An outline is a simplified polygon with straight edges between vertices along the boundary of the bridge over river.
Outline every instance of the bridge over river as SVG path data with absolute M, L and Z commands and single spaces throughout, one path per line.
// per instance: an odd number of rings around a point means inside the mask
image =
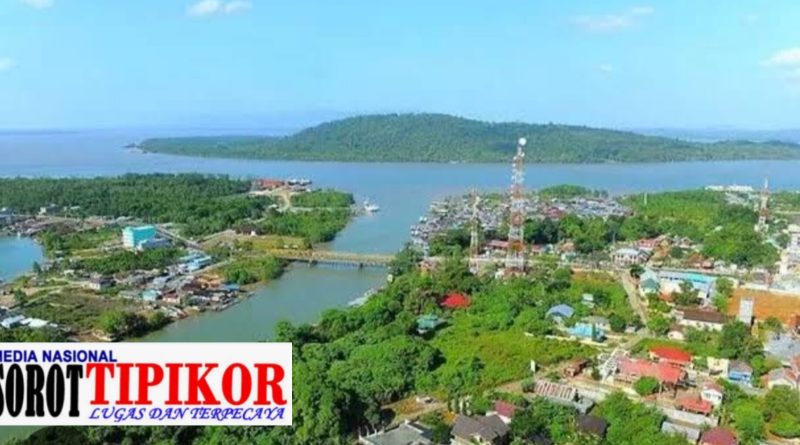
M 380 268 L 387 267 L 393 258 L 393 255 L 379 254 L 372 254 L 334 251 L 306 249 L 274 249 L 269 252 L 276 257 L 291 261 L 302 262 L 313 264 L 324 264 L 339 265 L 362 268 L 365 267 L 376 267 Z

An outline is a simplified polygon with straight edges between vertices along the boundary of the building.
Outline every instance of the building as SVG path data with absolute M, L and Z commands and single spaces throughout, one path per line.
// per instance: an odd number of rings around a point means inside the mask
M 12 315 L 0 320 L 0 326 L 6 329 L 10 329 L 19 326 L 26 317 L 21 315 Z
M 415 423 L 405 422 L 394 428 L 389 430 L 379 432 L 366 436 L 359 437 L 358 443 L 362 445 L 433 445 L 431 438 L 430 432 Z
M 574 377 L 582 373 L 585 368 L 590 364 L 590 360 L 583 358 L 575 358 L 566 364 L 563 370 L 563 375 L 566 377 Z
M 441 307 L 454 310 L 455 309 L 459 309 L 466 308 L 470 306 L 471 302 L 468 296 L 461 293 L 453 292 L 445 296 L 445 297 L 440 303 Z
M 661 427 L 661 432 L 665 434 L 672 434 L 684 437 L 689 443 L 696 444 L 701 435 L 701 430 L 697 428 L 682 425 L 668 421 L 664 421 Z
M 683 327 L 679 324 L 674 324 L 670 326 L 667 336 L 670 340 L 679 341 L 685 341 L 685 335 Z
M 728 376 L 728 380 L 744 384 L 749 386 L 752 382 L 753 370 L 751 366 L 744 362 L 736 360 L 732 360 L 729 365 Z
M 624 247 L 614 250 L 611 255 L 612 261 L 619 266 L 631 266 L 637 264 L 644 264 L 649 258 L 650 254 L 646 251 L 641 249 Z
M 157 300 L 161 297 L 161 292 L 157 290 L 153 289 L 147 289 L 141 293 L 141 297 L 143 301 L 151 302 L 155 302 Z
M 510 431 L 509 427 L 497 415 L 487 416 L 479 416 L 471 417 L 462 415 L 458 415 L 452 428 L 451 432 L 453 445 L 501 445 L 506 442 Z
M 710 415 L 713 412 L 714 406 L 711 402 L 704 400 L 700 397 L 689 395 L 678 400 L 677 404 L 680 409 L 689 412 L 706 416 Z
M 615 378 L 628 383 L 633 383 L 643 377 L 652 377 L 656 379 L 663 385 L 673 387 L 677 385 L 683 378 L 685 373 L 682 369 L 665 363 L 655 363 L 645 360 L 625 358 L 621 358 L 618 362 L 618 370 L 619 372 Z
M 727 319 L 725 315 L 715 311 L 691 308 L 687 308 L 682 310 L 682 316 L 679 321 L 679 324 L 686 327 L 690 327 L 698 329 L 706 329 L 718 331 L 721 331 Z
M 724 398 L 724 392 L 722 387 L 718 384 L 714 382 L 709 382 L 704 384 L 701 390 L 700 395 L 701 399 L 706 401 L 710 403 L 716 407 L 717 406 L 721 405 Z
M 122 240 L 124 248 L 133 249 L 138 249 L 140 244 L 146 241 L 153 240 L 156 236 L 156 228 L 150 224 L 145 226 L 131 227 L 124 227 L 122 234 Z
M 554 319 L 556 322 L 561 323 L 566 319 L 571 318 L 574 314 L 574 310 L 571 306 L 564 304 L 560 304 L 550 308 L 546 313 L 546 317 Z
M 435 314 L 426 314 L 421 316 L 417 320 L 417 332 L 421 335 L 434 330 L 446 322 Z
M 692 355 L 689 353 L 680 349 L 668 346 L 655 346 L 649 349 L 650 358 L 660 363 L 663 363 L 682 368 L 691 367 L 692 363 Z
M 96 291 L 101 291 L 106 289 L 114 285 L 114 280 L 108 277 L 99 275 L 94 275 L 85 282 L 85 286 L 90 289 Z
M 171 246 L 171 241 L 167 239 L 163 238 L 154 238 L 150 239 L 140 242 L 136 248 L 141 251 L 144 250 L 159 248 L 163 248 Z
M 740 299 L 739 307 L 739 311 L 737 317 L 737 319 L 748 326 L 752 326 L 754 318 L 754 299 L 751 297 L 744 297 Z
M 251 186 L 253 190 L 262 190 L 269 191 L 277 189 L 283 187 L 287 185 L 286 181 L 277 179 L 265 178 L 261 178 L 253 181 Z
M 780 386 L 786 386 L 794 390 L 797 390 L 800 384 L 800 376 L 794 370 L 786 368 L 778 368 L 771 371 L 764 377 L 764 381 L 767 387 L 770 389 Z
M 716 277 L 692 272 L 660 271 L 658 274 L 661 291 L 664 294 L 671 294 L 680 290 L 680 285 L 685 282 L 690 283 L 697 293 L 698 297 L 704 301 L 708 301 L 714 293 Z
M 606 337 L 604 330 L 594 324 L 585 322 L 579 322 L 566 330 L 568 334 L 575 337 L 600 342 L 604 341 Z
M 505 424 L 510 424 L 516 412 L 519 408 L 513 404 L 503 401 L 495 401 L 493 411 L 488 412 L 487 415 L 497 415 Z
M 571 386 L 546 380 L 536 380 L 534 387 L 534 395 L 541 397 L 558 404 L 576 409 L 579 413 L 586 414 L 595 404 L 589 399 L 579 397 L 578 390 Z
M 738 445 L 738 441 L 735 435 L 730 430 L 719 427 L 714 427 L 702 434 L 700 441 L 700 445 Z

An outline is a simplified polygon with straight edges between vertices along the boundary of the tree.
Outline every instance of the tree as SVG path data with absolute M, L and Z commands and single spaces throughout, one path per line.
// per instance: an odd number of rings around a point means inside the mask
M 621 333 L 625 331 L 627 324 L 624 318 L 616 313 L 612 313 L 608 318 L 610 327 L 613 332 L 617 333 Z
M 762 327 L 768 331 L 775 333 L 783 333 L 783 325 L 781 321 L 777 318 L 772 316 L 764 320 Z
M 721 296 L 727 299 L 731 297 L 733 292 L 733 283 L 730 279 L 722 277 L 724 278 L 718 278 L 715 283 L 715 290 L 716 294 Z
M 696 305 L 699 300 L 697 291 L 694 287 L 692 283 L 688 281 L 682 281 L 679 286 L 679 291 L 674 293 L 673 297 L 676 304 L 682 306 L 689 306 Z
M 756 355 L 761 353 L 762 349 L 760 341 L 750 335 L 750 327 L 740 321 L 737 320 L 724 325 L 720 334 L 718 347 L 721 355 L 724 358 L 740 359 L 748 361 Z
M 41 266 L 39 262 L 35 261 L 34 260 L 32 267 L 33 272 L 37 275 L 41 275 L 43 271 Z
M 733 404 L 731 411 L 731 416 L 740 439 L 744 443 L 755 443 L 764 436 L 764 426 L 765 424 L 763 414 L 756 402 L 749 400 L 744 400 Z
M 636 279 L 639 279 L 644 272 L 645 270 L 643 266 L 639 264 L 635 264 L 630 267 L 629 272 L 630 276 Z
M 787 438 L 795 438 L 800 437 L 800 422 L 797 417 L 787 412 L 781 412 L 774 418 L 769 427 L 770 432 L 780 437 Z
M 652 377 L 642 377 L 635 382 L 633 386 L 634 390 L 641 396 L 645 396 L 653 394 L 657 392 L 660 388 L 660 384 L 658 380 Z
M 651 316 L 647 323 L 647 327 L 656 335 L 663 335 L 667 333 L 671 324 L 671 320 L 662 314 L 655 313 Z

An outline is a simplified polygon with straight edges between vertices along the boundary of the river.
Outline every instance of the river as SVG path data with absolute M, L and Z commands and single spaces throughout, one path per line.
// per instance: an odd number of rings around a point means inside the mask
M 408 239 L 408 229 L 426 209 L 431 201 L 475 187 L 482 189 L 505 190 L 510 178 L 510 164 L 388 164 L 317 162 L 287 162 L 194 158 L 138 153 L 121 149 L 125 145 L 155 133 L 141 131 L 97 131 L 68 133 L 0 135 L 0 176 L 91 176 L 116 175 L 131 172 L 196 172 L 226 174 L 238 177 L 308 177 L 319 187 L 332 187 L 353 192 L 359 200 L 368 199 L 382 207 L 378 214 L 356 218 L 330 245 L 332 249 L 357 252 L 395 252 Z M 277 321 L 283 319 L 299 322 L 313 322 L 325 308 L 340 307 L 385 280 L 383 271 L 299 266 L 291 267 L 282 278 L 261 287 L 253 297 L 225 311 L 206 314 L 180 321 L 143 339 L 149 341 L 251 341 L 270 337 Z M 567 183 L 608 190 L 613 193 L 693 188 L 711 184 L 737 183 L 758 186 L 768 174 L 772 187 L 779 189 L 800 189 L 800 161 L 733 161 L 656 164 L 609 164 L 595 165 L 543 164 L 526 166 L 526 185 L 531 188 Z M 31 266 L 31 257 L 13 254 L 13 243 L 0 245 L 0 269 L 18 272 Z M 0 440 L 7 433 L 0 428 Z

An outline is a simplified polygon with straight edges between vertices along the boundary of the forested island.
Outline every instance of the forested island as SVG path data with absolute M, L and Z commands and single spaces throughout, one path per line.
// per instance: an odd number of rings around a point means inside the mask
M 492 123 L 439 114 L 389 114 L 359 116 L 322 124 L 285 137 L 239 136 L 159 138 L 145 140 L 139 147 L 146 152 L 193 156 L 315 161 L 414 162 L 506 162 L 513 156 L 516 140 L 522 136 L 527 137 L 526 162 L 549 163 L 663 162 L 762 159 L 800 159 L 800 145 L 781 141 L 759 142 L 735 140 L 704 143 L 654 136 L 646 136 L 630 132 L 558 124 Z

